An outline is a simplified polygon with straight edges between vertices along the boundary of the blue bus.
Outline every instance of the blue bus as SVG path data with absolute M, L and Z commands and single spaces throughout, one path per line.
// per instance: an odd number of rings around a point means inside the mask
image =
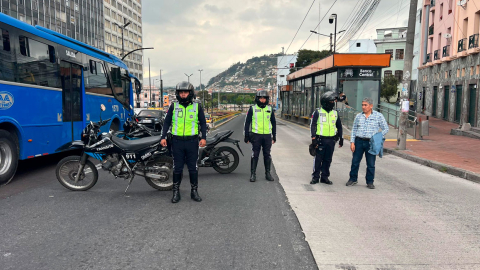
M 98 121 L 100 116 L 100 104 L 105 104 L 107 109 L 102 115 L 103 119 L 112 119 L 105 129 L 118 130 L 123 126 L 127 112 L 133 104 L 133 94 L 132 79 L 138 92 L 141 88 L 140 82 L 128 72 L 128 66 L 115 56 L 43 27 L 30 25 L 0 13 L 0 180 L 0 184 L 8 183 L 14 176 L 19 160 L 23 160 L 56 153 L 61 146 L 74 140 L 79 140 L 81 132 L 89 121 Z

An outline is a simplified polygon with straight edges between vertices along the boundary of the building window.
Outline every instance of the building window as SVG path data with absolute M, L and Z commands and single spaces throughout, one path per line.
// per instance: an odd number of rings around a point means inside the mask
M 396 70 L 395 72 L 395 76 L 399 82 L 402 82 L 403 78 L 403 71 L 401 70 Z
M 356 47 L 361 47 L 361 43 L 356 43 Z
M 396 49 L 396 60 L 403 60 L 404 58 L 404 49 Z
M 392 71 L 390 70 L 385 70 L 384 73 L 384 77 L 391 76 L 392 76 Z
M 389 49 L 391 50 L 385 50 L 386 55 L 387 53 L 391 55 L 391 58 L 393 58 L 393 49 Z

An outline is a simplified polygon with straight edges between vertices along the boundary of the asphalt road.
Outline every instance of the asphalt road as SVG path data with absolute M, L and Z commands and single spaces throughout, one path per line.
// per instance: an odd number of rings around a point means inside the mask
M 85 192 L 73 192 L 66 189 L 57 182 L 54 171 L 56 164 L 64 154 L 27 161 L 20 164 L 19 172 L 12 183 L 0 188 L 0 269 L 318 269 L 297 219 L 289 205 L 283 189 L 278 181 L 270 182 L 263 180 L 263 164 L 259 165 L 257 183 L 249 183 L 250 147 L 242 141 L 243 115 L 219 127 L 219 130 L 234 129 L 233 138 L 242 140 L 241 147 L 246 156 L 241 158 L 240 165 L 232 174 L 222 175 L 210 168 L 200 168 L 199 192 L 204 200 L 200 204 L 189 199 L 189 180 L 185 176 L 181 188 L 182 200 L 177 204 L 170 203 L 171 191 L 165 192 L 153 190 L 142 178 L 137 176 L 128 192 L 123 194 L 128 182 L 114 178 L 103 171 L 99 171 L 99 180 L 95 187 Z

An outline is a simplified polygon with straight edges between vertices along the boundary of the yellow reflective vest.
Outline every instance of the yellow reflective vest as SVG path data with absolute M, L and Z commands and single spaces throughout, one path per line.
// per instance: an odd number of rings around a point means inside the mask
M 198 135 L 199 132 L 198 127 L 198 104 L 194 103 L 187 106 L 186 108 L 178 103 L 174 103 L 174 108 L 172 118 L 172 135 L 179 136 L 189 136 Z
M 251 127 L 252 127 L 252 132 L 258 134 L 272 134 L 271 115 L 273 112 L 271 106 L 265 106 L 265 108 L 261 108 L 257 105 L 253 106 L 252 107 L 253 111 Z
M 338 116 L 337 110 L 333 110 L 329 113 L 321 107 L 318 111 L 319 117 L 318 115 L 317 126 L 316 135 L 328 137 L 332 137 L 336 135 L 337 133 L 336 123 Z

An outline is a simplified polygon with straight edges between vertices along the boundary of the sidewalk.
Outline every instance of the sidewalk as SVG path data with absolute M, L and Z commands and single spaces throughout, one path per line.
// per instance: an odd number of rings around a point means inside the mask
M 458 127 L 458 124 L 445 121 L 431 117 L 429 121 L 429 136 L 425 136 L 424 140 L 412 141 L 407 141 L 407 150 L 404 151 L 396 150 L 396 141 L 392 141 L 386 140 L 385 147 L 386 152 L 396 155 L 439 170 L 448 173 L 476 182 L 480 182 L 480 140 L 466 137 L 450 135 L 451 129 Z

